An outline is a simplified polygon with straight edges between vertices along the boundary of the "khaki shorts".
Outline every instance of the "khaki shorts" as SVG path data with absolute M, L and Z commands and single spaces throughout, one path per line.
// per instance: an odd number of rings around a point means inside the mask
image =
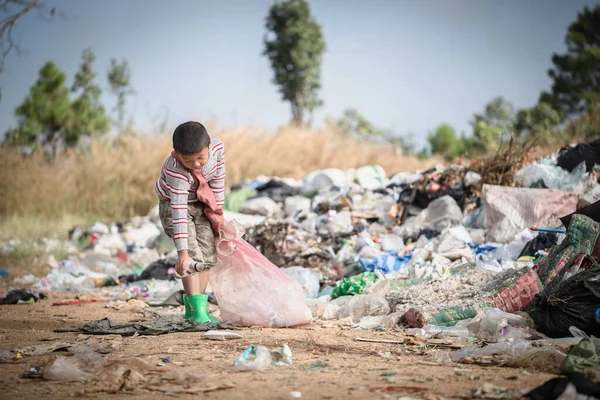
M 214 234 L 210 223 L 203 211 L 204 205 L 199 202 L 188 203 L 188 255 L 195 261 L 203 263 L 206 269 L 210 269 L 216 265 L 217 259 Z M 171 239 L 173 236 L 173 230 L 171 206 L 169 201 L 160 201 L 159 206 L 159 216 L 165 232 Z

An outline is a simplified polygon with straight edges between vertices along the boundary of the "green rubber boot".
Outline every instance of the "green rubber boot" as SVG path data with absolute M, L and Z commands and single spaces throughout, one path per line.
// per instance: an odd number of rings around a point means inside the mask
M 185 308 L 185 311 L 184 320 L 188 320 L 190 319 L 192 314 L 188 296 L 185 294 L 183 294 L 183 300 Z
M 192 315 L 189 320 L 191 322 L 198 322 L 203 324 L 209 322 L 213 323 L 217 323 L 222 322 L 210 316 L 207 309 L 208 297 L 206 294 L 200 294 L 196 295 L 192 295 L 187 298 L 189 302 L 192 310 Z

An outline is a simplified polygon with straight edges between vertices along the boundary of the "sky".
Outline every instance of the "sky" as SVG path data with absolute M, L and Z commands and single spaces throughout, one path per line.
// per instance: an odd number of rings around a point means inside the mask
M 529 107 L 537 102 L 540 92 L 550 88 L 551 82 L 547 75 L 553 53 L 565 51 L 564 37 L 569 25 L 585 5 L 595 6 L 599 1 L 573 0 L 310 0 L 311 11 L 321 25 L 327 48 L 323 58 L 321 95 L 325 105 L 315 113 L 317 126 L 328 116 L 340 117 L 347 108 L 355 108 L 378 128 L 389 129 L 402 136 L 412 132 L 418 145 L 425 145 L 428 132 L 444 121 L 460 132 L 470 133 L 471 117 L 495 96 L 503 96 L 518 108 Z M 43 63 L 51 59 L 67 74 L 70 84 L 79 66 L 83 50 L 90 46 L 96 54 L 97 81 L 104 90 L 103 101 L 111 109 L 117 101 L 108 92 L 107 74 L 111 58 L 128 59 L 136 94 L 128 101 L 127 112 L 138 130 L 154 133 L 166 116 L 169 132 L 180 123 L 191 119 L 216 121 L 219 127 L 249 124 L 272 130 L 287 123 L 291 117 L 290 105 L 283 102 L 274 83 L 268 59 L 263 54 L 264 21 L 272 1 L 268 0 L 44 0 L 48 7 L 55 7 L 62 17 L 49 21 L 32 12 L 21 19 L 13 32 L 23 54 L 11 53 L 0 79 L 3 96 L 0 105 L 0 134 L 15 126 L 14 108 L 24 100 Z

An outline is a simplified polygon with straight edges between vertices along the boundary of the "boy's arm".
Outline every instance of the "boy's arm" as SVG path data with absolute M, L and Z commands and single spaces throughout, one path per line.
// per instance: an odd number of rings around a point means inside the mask
M 215 175 L 208 183 L 214 194 L 215 195 L 216 203 L 219 207 L 223 206 L 225 198 L 225 177 L 226 173 L 225 166 L 225 152 L 224 145 L 217 155 L 217 169 Z
M 177 251 L 181 256 L 184 251 L 187 255 L 188 245 L 188 228 L 187 224 L 188 210 L 188 197 L 191 184 L 186 176 L 179 172 L 171 168 L 167 167 L 165 170 L 166 183 L 170 192 L 170 200 L 172 213 L 173 233 L 173 238 Z

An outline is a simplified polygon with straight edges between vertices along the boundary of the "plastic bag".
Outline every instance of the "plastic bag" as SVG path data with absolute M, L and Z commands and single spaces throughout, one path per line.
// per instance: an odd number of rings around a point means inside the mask
M 291 267 L 287 268 L 282 268 L 282 270 L 289 276 L 301 284 L 306 298 L 317 298 L 319 293 L 320 286 L 319 281 L 320 281 L 321 273 L 317 270 L 313 270 L 301 267 Z
M 388 181 L 387 175 L 385 171 L 382 167 L 377 165 L 378 166 L 366 166 L 359 168 L 356 172 L 356 179 L 360 186 L 368 190 L 373 190 L 378 189 L 387 185 Z
M 310 195 L 320 191 L 320 190 L 334 186 L 343 187 L 347 182 L 347 177 L 345 172 L 339 169 L 332 168 L 313 172 L 307 175 L 304 179 L 301 191 L 303 195 Z
M 475 172 L 471 171 L 467 171 L 463 180 L 465 187 L 468 187 L 473 186 L 480 182 L 482 178 L 481 175 Z
M 242 212 L 247 214 L 258 215 L 269 217 L 272 217 L 279 214 L 281 210 L 281 206 L 273 200 L 267 197 L 260 197 L 247 200 L 242 207 Z
M 507 313 L 497 308 L 485 310 L 483 315 L 473 320 L 467 324 L 467 327 L 481 339 L 496 341 L 508 340 L 517 338 L 523 339 L 529 336 L 525 331 L 528 327 L 528 321 L 519 315 L 515 314 Z
M 463 213 L 456 201 L 450 196 L 446 195 L 435 200 L 430 203 L 427 208 L 418 215 L 417 219 L 421 229 L 426 228 L 440 232 L 447 228 L 462 225 Z
M 383 251 L 400 252 L 404 249 L 405 245 L 403 240 L 400 236 L 393 234 L 386 234 L 381 237 L 381 246 Z
M 371 294 L 369 295 L 357 295 L 353 297 L 345 304 L 339 310 L 338 318 L 340 319 L 348 317 L 352 317 L 352 320 L 356 322 L 360 321 L 363 316 L 382 316 L 390 314 L 390 308 L 386 299 L 382 296 Z
M 535 296 L 532 310 L 530 314 L 535 323 L 536 329 L 552 338 L 556 338 L 569 336 L 571 327 L 575 327 L 590 335 L 600 336 L 600 325 L 594 320 L 595 309 L 600 308 L 600 281 L 597 280 L 600 273 L 600 268 L 592 258 L 591 262 L 596 265 L 563 280 L 567 267 L 553 280 L 547 285 L 541 293 Z
M 80 382 L 84 382 L 90 379 L 93 376 L 83 371 L 69 359 L 62 357 L 57 357 L 53 363 L 44 369 L 43 375 L 44 379 L 57 381 Z
M 312 315 L 305 302 L 304 294 L 301 285 L 273 264 L 259 252 L 241 238 L 245 229 L 237 222 L 233 221 L 225 224 L 225 228 L 221 232 L 216 242 L 218 262 L 215 268 L 211 270 L 210 283 L 218 302 L 223 320 L 232 322 L 235 326 L 257 326 L 278 328 L 309 324 L 312 320 Z
M 287 216 L 293 216 L 299 211 L 309 210 L 311 206 L 311 200 L 305 197 L 301 196 L 293 196 L 285 199 L 284 204 L 284 210 Z
M 467 357 L 475 357 L 496 354 L 507 354 L 512 358 L 516 358 L 525 351 L 532 348 L 532 346 L 527 340 L 518 340 L 511 342 L 503 342 L 490 344 L 480 349 L 477 345 L 468 345 L 459 350 L 452 352 L 451 357 L 454 362 L 459 362 Z
M 585 162 L 582 162 L 570 173 L 558 166 L 539 163 L 531 164 L 523 168 L 516 173 L 516 177 L 524 187 L 533 187 L 538 181 L 543 181 L 547 189 L 557 189 L 567 191 L 575 191 L 587 177 L 586 166 Z
M 270 351 L 264 346 L 256 346 L 252 345 L 244 351 L 234 363 L 233 369 L 239 371 L 249 371 L 254 370 L 263 371 L 271 365 L 272 360 Z

